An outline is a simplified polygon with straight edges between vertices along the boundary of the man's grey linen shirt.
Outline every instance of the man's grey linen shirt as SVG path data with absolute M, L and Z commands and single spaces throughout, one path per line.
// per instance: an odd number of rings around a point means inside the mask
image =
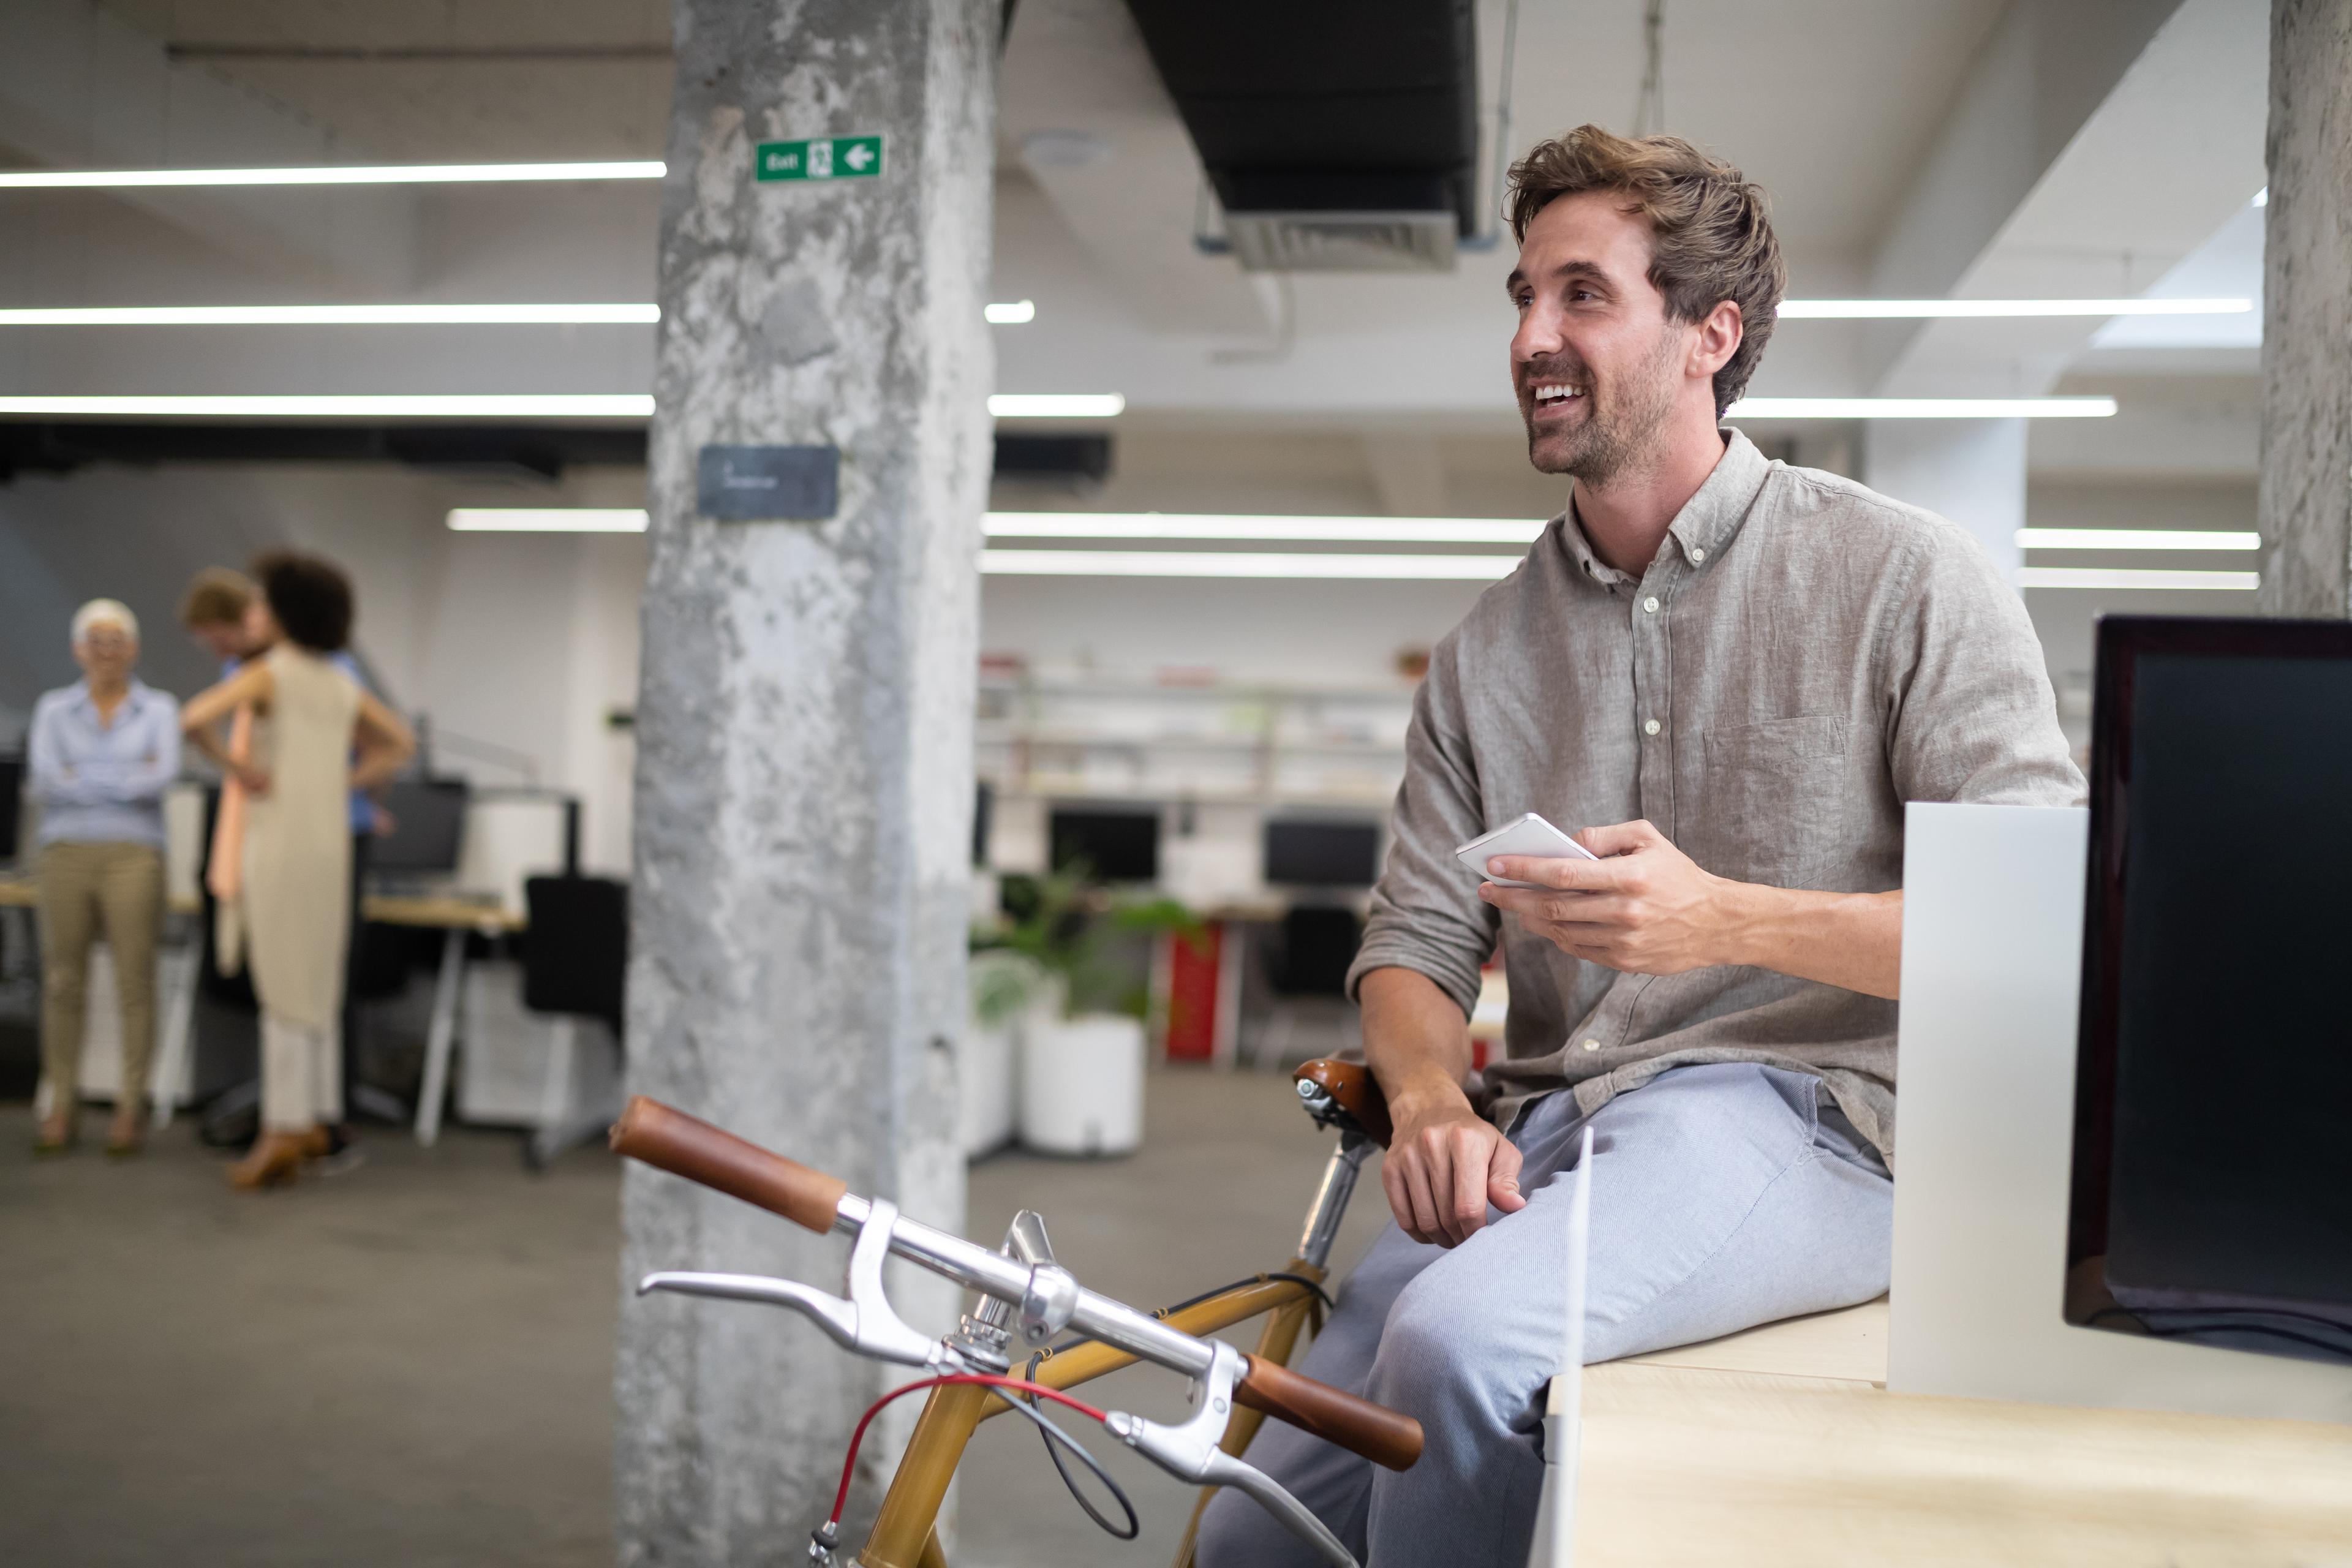
M 1832 475 L 1770 460 L 1735 430 L 1716 469 L 1676 517 L 1657 556 L 1638 581 L 1597 559 L 1570 511 L 1554 520 L 1516 572 L 1489 590 L 1436 648 L 1414 707 L 1391 848 L 1349 988 L 1372 969 L 1399 965 L 1428 975 L 1469 1013 L 1499 926 L 1510 991 L 1504 1058 L 1486 1069 L 1490 1115 L 1504 1128 L 1532 1097 L 1569 1085 L 1586 1112 L 1675 1065 L 1758 1061 L 1816 1074 L 1865 1137 L 1894 1159 L 1896 1003 L 1754 968 L 1722 966 L 1663 976 L 1625 973 L 1571 958 L 1482 900 L 1454 847 L 1533 810 L 1569 830 L 1643 818 L 1714 875 L 1790 889 L 1876 892 L 1900 887 L 1906 801 L 2079 805 L 2085 790 L 2059 727 L 2040 647 L 2021 601 L 1970 536 L 1952 523 Z

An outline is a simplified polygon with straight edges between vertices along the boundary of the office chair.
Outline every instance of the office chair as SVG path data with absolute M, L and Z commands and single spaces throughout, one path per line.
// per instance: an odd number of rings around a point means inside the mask
M 1294 906 L 1284 914 L 1268 954 L 1267 978 L 1276 1001 L 1249 1056 L 1252 1067 L 1260 1066 L 1270 1053 L 1276 1067 L 1286 1060 L 1303 1017 L 1331 1017 L 1341 1050 L 1358 1045 L 1360 1032 L 1353 1011 L 1344 1006 L 1346 977 L 1361 942 L 1361 922 L 1351 909 L 1334 906 Z
M 603 1132 L 618 1112 L 618 1099 L 573 1110 L 579 1073 L 577 1024 L 583 1017 L 604 1023 L 617 1054 L 623 1026 L 628 939 L 628 888 L 621 880 L 579 876 L 545 876 L 527 879 L 524 885 L 528 926 L 521 938 L 522 998 L 526 1010 L 551 1016 L 550 1051 L 539 1123 L 525 1143 L 525 1162 L 531 1169 L 541 1169 L 570 1147 Z

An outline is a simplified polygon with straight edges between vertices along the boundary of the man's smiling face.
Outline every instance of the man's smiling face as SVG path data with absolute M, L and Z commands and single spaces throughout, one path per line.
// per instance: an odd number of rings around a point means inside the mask
M 1658 440 L 1680 395 L 1692 326 L 1668 318 L 1664 298 L 1648 279 L 1654 242 L 1649 226 L 1621 194 L 1603 190 L 1562 196 L 1546 205 L 1530 222 L 1507 287 L 1520 320 L 1510 348 L 1514 384 L 1528 432 L 1530 461 L 1540 472 L 1570 474 L 1590 484 L 1605 484 Z

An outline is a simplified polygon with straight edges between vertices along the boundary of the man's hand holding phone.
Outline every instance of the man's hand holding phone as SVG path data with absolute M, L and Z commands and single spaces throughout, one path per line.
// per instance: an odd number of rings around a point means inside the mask
M 1645 820 L 1583 830 L 1574 839 L 1596 858 L 1496 857 L 1488 861 L 1489 880 L 1478 889 L 1484 900 L 1518 918 L 1523 927 L 1575 957 L 1624 972 L 1662 975 L 1738 961 L 1736 934 L 1743 916 L 1738 895 L 1747 886 L 1707 874 Z

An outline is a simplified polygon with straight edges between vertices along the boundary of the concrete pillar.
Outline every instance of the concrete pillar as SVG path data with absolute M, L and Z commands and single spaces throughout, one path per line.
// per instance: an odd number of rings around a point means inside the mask
M 2263 398 L 2259 515 L 2264 553 L 2257 605 L 2265 616 L 2339 617 L 2352 615 L 2352 8 L 2340 0 L 2273 0 L 2263 351 Z
M 1969 420 L 1882 420 L 1868 425 L 1864 437 L 1864 483 L 1889 498 L 1929 510 L 1966 528 L 1983 545 L 2007 580 L 2014 583 L 2022 558 L 2014 536 L 2026 521 L 2027 447 L 2026 423 L 2023 419 Z
M 952 1228 L 964 1218 L 952 1053 L 962 1021 L 980 526 L 991 466 L 992 353 L 982 318 L 991 235 L 997 0 L 676 0 L 677 74 L 660 244 L 661 327 L 650 463 L 651 562 L 644 603 L 629 1009 L 630 1084 Z M 907 1373 L 848 1357 L 803 1321 L 765 1308 L 632 1294 L 644 1271 L 681 1266 L 787 1276 L 838 1290 L 847 1247 L 656 1172 L 632 1167 L 623 1182 L 624 1295 L 617 1356 L 616 1525 L 620 1563 L 672 1567 L 799 1563 L 829 1503 L 854 1419 L 867 1402 Z M 837 506 L 814 521 L 720 521 L 698 502 L 698 462 L 714 444 L 838 447 Z M 878 132 L 884 139 L 879 177 L 754 181 L 758 143 Z M 851 1521 L 869 1517 L 916 1401 L 869 1435 Z M 936 1331 L 953 1325 L 953 1291 L 911 1269 L 895 1286 L 903 1316 Z

